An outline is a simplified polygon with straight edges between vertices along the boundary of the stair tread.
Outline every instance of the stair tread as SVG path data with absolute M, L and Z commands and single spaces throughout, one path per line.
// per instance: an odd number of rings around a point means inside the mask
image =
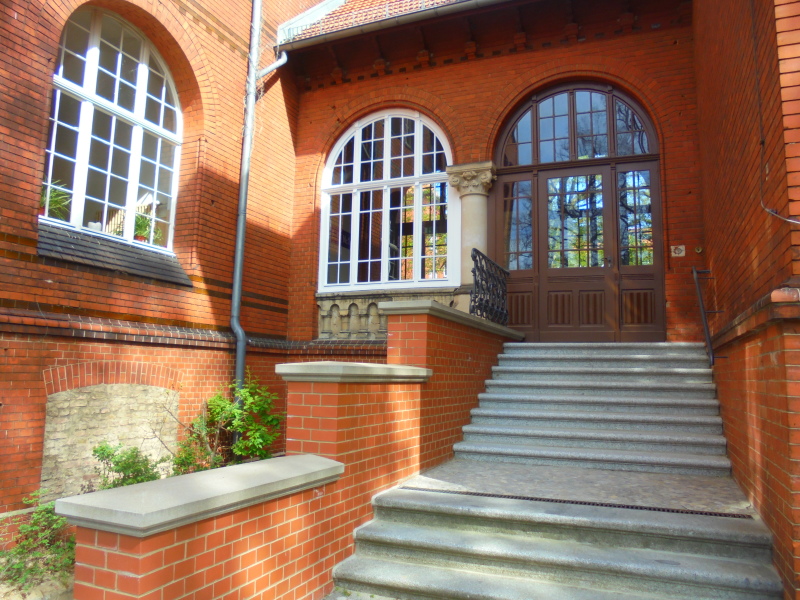
M 713 398 L 669 398 L 634 396 L 626 397 L 604 396 L 592 396 L 552 395 L 533 392 L 524 394 L 501 392 L 481 392 L 478 397 L 480 402 L 508 402 L 568 404 L 572 405 L 581 404 L 631 405 L 648 406 L 663 406 L 671 408 L 698 407 L 718 408 L 718 401 Z
M 361 551 L 365 542 L 383 545 L 399 546 L 419 551 L 442 553 L 449 556 L 470 555 L 486 560 L 541 564 L 551 567 L 560 567 L 591 571 L 601 570 L 623 576 L 691 583 L 703 582 L 708 585 L 764 591 L 781 588 L 771 564 L 740 559 L 724 558 L 668 551 L 586 544 L 569 540 L 458 530 L 384 521 L 377 519 L 358 529 L 356 539 Z
M 595 411 L 578 411 L 529 409 L 524 410 L 479 407 L 471 410 L 472 417 L 491 418 L 563 420 L 576 421 L 586 420 L 634 423 L 643 422 L 654 424 L 718 425 L 722 423 L 721 417 L 716 415 L 689 415 L 685 416 L 670 414 L 646 413 L 599 413 Z
M 562 459 L 574 459 L 614 461 L 629 463 L 641 463 L 668 465 L 688 465 L 718 468 L 730 468 L 730 460 L 724 456 L 669 452 L 669 453 L 634 450 L 549 446 L 542 446 L 527 444 L 492 444 L 462 441 L 454 445 L 455 451 L 489 454 L 535 456 Z
M 557 502 L 486 496 L 475 496 L 431 490 L 425 491 L 396 488 L 375 496 L 373 502 L 376 507 L 439 514 L 445 514 L 468 518 L 503 520 L 515 523 L 532 523 L 560 525 L 565 527 L 599 529 L 605 531 L 636 532 L 674 537 L 689 537 L 693 540 L 703 540 L 729 544 L 740 544 L 752 547 L 770 548 L 771 536 L 765 525 L 759 519 L 746 519 L 654 510 L 647 510 L 564 502 Z
M 348 582 L 376 585 L 385 590 L 401 590 L 404 595 L 409 593 L 451 600 L 654 600 L 668 599 L 668 596 L 637 593 L 633 594 L 585 588 L 523 578 L 408 563 L 355 555 L 341 563 L 334 569 L 334 575 L 340 584 Z
M 620 381 L 556 381 L 549 379 L 525 378 L 527 379 L 505 379 L 499 380 L 491 379 L 486 381 L 487 386 L 502 387 L 528 387 L 557 388 L 590 388 L 597 390 L 604 388 L 617 389 L 668 389 L 691 390 L 715 390 L 714 382 L 682 382 L 678 381 L 666 382 Z
M 672 443 L 689 443 L 704 444 L 723 447 L 727 444 L 723 435 L 719 434 L 708 434 L 676 431 L 667 433 L 651 431 L 616 429 L 569 428 L 543 428 L 474 424 L 470 424 L 463 427 L 464 433 L 491 435 L 528 436 L 571 439 L 580 438 L 599 440 L 616 440 L 623 439 L 632 441 Z
M 699 375 L 710 377 L 712 372 L 710 368 L 656 367 L 619 367 L 615 368 L 605 367 L 596 367 L 584 365 L 576 367 L 558 367 L 558 372 L 568 374 L 593 373 L 605 373 L 610 374 L 658 376 L 663 375 Z M 554 374 L 554 367 L 546 366 L 501 366 L 492 366 L 492 371 L 496 373 L 508 372 L 521 373 L 541 373 Z

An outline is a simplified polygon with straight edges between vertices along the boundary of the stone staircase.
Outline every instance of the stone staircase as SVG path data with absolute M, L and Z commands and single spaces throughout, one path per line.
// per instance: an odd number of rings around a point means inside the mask
M 759 519 L 746 511 L 720 513 L 636 505 L 635 498 L 614 503 L 545 499 L 512 491 L 502 494 L 465 493 L 466 485 L 440 489 L 417 489 L 412 482 L 379 495 L 373 501 L 375 519 L 356 531 L 356 553 L 333 570 L 337 585 L 353 592 L 411 600 L 595 600 L 718 598 L 748 600 L 783 598 L 782 586 L 771 563 L 771 536 Z M 715 391 L 702 346 L 694 344 L 507 344 L 469 425 L 464 428 L 464 441 L 454 447 L 457 458 L 490 480 L 501 462 L 525 476 L 525 470 L 546 469 L 580 484 L 581 476 L 603 468 L 656 486 L 659 478 L 683 481 L 688 494 L 700 484 L 730 476 Z
M 730 470 L 714 386 L 702 344 L 507 344 L 484 394 L 479 395 L 480 407 L 472 412 L 472 423 L 464 428 L 464 441 L 453 446 L 457 457 L 535 464 L 566 465 L 606 469 L 712 475 L 728 475 Z

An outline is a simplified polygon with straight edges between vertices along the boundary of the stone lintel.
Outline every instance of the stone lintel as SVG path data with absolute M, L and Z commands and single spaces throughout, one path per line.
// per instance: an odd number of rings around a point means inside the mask
M 495 172 L 495 168 L 491 160 L 486 162 L 467 163 L 459 165 L 453 165 L 446 168 L 450 185 L 454 186 L 462 196 L 466 194 L 475 194 L 488 195 L 488 192 L 496 178 Z
M 446 306 L 431 300 L 418 300 L 414 301 L 382 302 L 378 304 L 379 310 L 385 314 L 427 314 L 482 330 L 518 341 L 524 339 L 524 334 L 512 329 Z
M 320 486 L 338 480 L 344 470 L 344 464 L 319 456 L 307 454 L 298 456 L 280 457 L 162 479 L 129 486 L 59 499 L 55 506 L 56 513 L 67 518 L 70 523 L 78 526 L 141 538 L 273 499 Z
M 370 383 L 374 384 L 393 383 L 424 383 L 433 375 L 432 370 L 413 366 L 383 364 L 328 361 L 319 361 L 304 363 L 290 363 L 276 365 L 276 373 L 287 381 L 345 383 Z

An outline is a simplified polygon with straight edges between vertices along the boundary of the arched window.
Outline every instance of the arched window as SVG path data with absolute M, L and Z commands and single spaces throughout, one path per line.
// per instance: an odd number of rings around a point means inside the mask
M 320 290 L 372 289 L 389 284 L 444 285 L 451 279 L 453 255 L 458 249 L 448 231 L 449 196 L 445 169 L 451 158 L 449 150 L 443 142 L 444 137 L 435 125 L 415 112 L 395 110 L 372 115 L 356 123 L 337 143 L 326 168 L 323 189 L 322 227 L 320 261 Z
M 108 12 L 93 9 L 77 11 L 68 21 L 63 32 L 55 71 L 50 133 L 41 202 L 43 217 L 56 223 L 67 224 L 80 230 L 156 247 L 171 248 L 172 242 L 181 136 L 181 112 L 170 74 L 152 44 L 130 25 Z

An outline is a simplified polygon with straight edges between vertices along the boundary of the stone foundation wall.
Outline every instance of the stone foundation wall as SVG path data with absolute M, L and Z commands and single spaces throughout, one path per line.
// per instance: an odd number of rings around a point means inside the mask
M 177 423 L 173 415 L 178 416 L 178 392 L 160 387 L 136 384 L 100 384 L 51 394 L 47 400 L 41 487 L 48 489 L 47 500 L 82 493 L 82 487 L 96 486 L 99 479 L 94 469 L 98 464 L 92 455 L 92 448 L 104 441 L 111 443 L 138 447 L 154 460 L 168 453 L 162 442 L 173 448 L 177 441 Z
M 346 340 L 365 339 L 387 339 L 387 317 L 378 310 L 378 302 L 421 300 L 432 300 L 463 312 L 469 312 L 469 288 L 450 288 L 442 290 L 432 290 L 428 293 L 422 293 L 418 290 L 400 290 L 383 293 L 367 293 L 317 294 L 319 339 L 342 339 Z

